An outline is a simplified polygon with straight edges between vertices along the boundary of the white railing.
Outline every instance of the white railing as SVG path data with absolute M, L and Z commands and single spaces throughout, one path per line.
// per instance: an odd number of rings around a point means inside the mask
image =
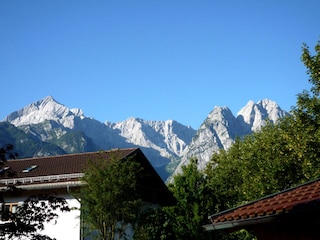
M 76 173 L 72 174 L 55 175 L 45 176 L 31 177 L 21 178 L 1 179 L 0 182 L 0 184 L 8 185 L 17 184 L 17 183 L 22 184 L 29 184 L 43 182 L 48 182 L 61 181 L 74 179 L 78 179 L 84 176 L 84 173 Z

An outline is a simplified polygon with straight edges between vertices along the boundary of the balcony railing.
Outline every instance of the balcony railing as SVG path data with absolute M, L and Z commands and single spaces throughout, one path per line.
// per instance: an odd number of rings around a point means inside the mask
M 16 178 L 4 179 L 0 179 L 0 184 L 5 185 L 25 184 L 29 184 L 47 182 L 55 182 L 78 179 L 84 176 L 84 173 L 75 173 L 73 174 L 54 175 L 46 176 L 31 177 L 21 178 Z

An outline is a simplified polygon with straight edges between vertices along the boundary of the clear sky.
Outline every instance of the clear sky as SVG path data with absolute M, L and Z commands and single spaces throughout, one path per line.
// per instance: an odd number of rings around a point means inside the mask
M 156 0 L 152 1 L 128 0 L 54 0 L 50 1 L 38 0 L 19 1 L 13 0 L 1 0 L 0 5 L 0 76 L 1 96 L 0 120 L 12 112 L 49 95 L 70 108 L 81 108 L 86 116 L 92 117 L 102 122 L 106 121 L 117 122 L 132 116 L 150 120 L 165 120 L 172 119 L 197 129 L 212 109 L 216 106 L 228 106 L 235 115 L 250 100 L 256 101 L 267 98 L 275 101 L 285 110 L 289 110 L 296 102 L 296 95 L 309 87 L 307 72 L 300 59 L 302 42 L 308 43 L 311 50 L 320 38 L 320 0 L 232 0 Z

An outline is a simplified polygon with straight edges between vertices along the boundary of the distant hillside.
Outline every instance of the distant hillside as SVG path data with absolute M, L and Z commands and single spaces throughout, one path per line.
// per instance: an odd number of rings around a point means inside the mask
M 3 146 L 7 144 L 14 144 L 14 151 L 18 153 L 18 158 L 26 157 L 26 158 L 30 157 L 39 156 L 53 155 L 66 154 L 66 151 L 55 145 L 47 142 L 44 142 L 37 138 L 32 135 L 33 134 L 26 133 L 22 130 L 7 122 L 0 122 L 0 145 Z

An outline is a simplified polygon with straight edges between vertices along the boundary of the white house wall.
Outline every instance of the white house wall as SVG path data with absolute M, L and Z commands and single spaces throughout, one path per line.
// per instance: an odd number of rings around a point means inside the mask
M 58 240 L 79 240 L 80 238 L 80 203 L 75 199 L 66 199 L 69 205 L 69 206 L 72 210 L 69 212 L 60 212 L 58 213 L 59 217 L 56 222 L 49 223 L 45 224 L 45 229 L 41 233 L 46 235 L 52 238 L 56 238 Z

